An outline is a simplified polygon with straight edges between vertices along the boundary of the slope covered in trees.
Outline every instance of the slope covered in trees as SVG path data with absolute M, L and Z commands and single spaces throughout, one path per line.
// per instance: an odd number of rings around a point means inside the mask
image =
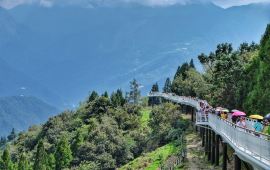
M 115 91 L 109 96 L 106 92 L 100 96 L 97 92 L 92 92 L 86 101 L 81 104 L 77 110 L 73 111 L 66 111 L 57 116 L 50 118 L 43 126 L 33 126 L 26 132 L 20 133 L 16 139 L 12 140 L 2 147 L 0 162 L 0 169 L 15 170 L 21 170 L 27 167 L 26 169 L 41 170 L 49 170 L 78 169 L 82 170 L 97 169 L 114 169 L 126 164 L 144 153 L 149 152 L 159 147 L 167 144 L 178 138 L 187 126 L 187 122 L 181 118 L 181 114 L 179 107 L 170 103 L 166 103 L 155 107 L 147 116 L 142 106 L 139 96 L 140 96 L 139 84 L 135 79 L 131 83 L 131 90 L 124 98 L 122 90 Z
M 226 43 L 218 44 L 216 50 L 207 55 L 203 53 L 198 56 L 198 58 L 204 68 L 204 72 L 201 73 L 197 71 L 191 60 L 190 64 L 185 63 L 178 67 L 172 83 L 172 92 L 181 95 L 197 97 L 208 100 L 213 106 L 222 106 L 230 109 L 234 109 L 236 108 L 244 110 L 251 114 L 253 113 L 266 114 L 270 112 L 270 105 L 268 101 L 270 97 L 270 83 L 269 79 L 270 71 L 270 25 L 268 25 L 259 45 L 254 43 L 242 43 L 238 49 L 234 50 L 232 44 Z

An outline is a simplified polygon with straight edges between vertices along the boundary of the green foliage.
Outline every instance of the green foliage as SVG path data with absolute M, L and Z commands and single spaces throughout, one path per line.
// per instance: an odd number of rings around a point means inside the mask
M 154 170 L 158 169 L 158 168 L 163 162 L 165 160 L 171 155 L 175 154 L 180 149 L 179 146 L 172 142 L 161 147 L 160 147 L 153 151 L 145 154 L 140 157 L 139 157 L 125 165 L 120 168 L 120 170 L 139 169 L 143 169 Z
M 33 126 L 26 132 L 20 133 L 16 139 L 11 143 L 12 153 L 13 160 L 19 160 L 11 166 L 16 169 L 20 168 L 23 169 L 27 163 L 25 160 L 27 160 L 30 169 L 37 170 L 72 169 L 115 169 L 125 164 L 144 153 L 152 149 L 156 149 L 159 145 L 151 146 L 151 143 L 155 143 L 156 138 L 153 138 L 153 129 L 149 126 L 150 114 L 150 108 L 142 110 L 141 106 L 127 103 L 123 99 L 122 91 L 120 89 L 111 95 L 116 97 L 107 98 L 103 96 L 97 97 L 90 102 L 82 103 L 76 111 L 65 111 L 57 116 L 50 118 L 43 126 Z M 165 136 L 163 143 L 172 140 Z M 1 165 L 5 165 L 1 159 Z M 156 116 L 152 115 L 151 120 Z M 24 153 L 23 158 L 20 154 Z M 169 125 L 167 130 L 170 131 Z
M 170 136 L 170 132 L 176 129 L 179 131 L 179 134 L 187 128 L 187 126 L 186 121 L 182 119 L 180 113 L 181 115 L 180 109 L 179 107 L 170 103 L 165 103 L 160 106 L 155 107 L 152 111 L 150 115 L 149 127 L 152 129 L 152 137 L 156 140 L 152 141 L 155 143 L 150 143 L 150 147 L 152 147 L 156 145 L 162 145 L 167 143 L 175 139 Z
M 205 80 L 201 74 L 194 69 L 190 69 L 185 72 L 186 77 L 184 80 L 182 76 L 178 77 L 175 78 L 173 82 L 172 89 L 173 92 L 179 95 L 188 96 L 198 97 L 202 98 L 206 96 L 209 88 Z
M 9 142 L 10 141 L 11 141 L 15 139 L 16 137 L 17 136 L 14 128 L 13 127 L 11 132 L 7 137 Z
M 40 141 L 39 142 L 37 146 L 37 150 L 35 155 L 35 159 L 34 163 L 33 170 L 46 170 L 47 164 L 47 153 L 46 153 L 43 141 L 42 140 Z
M 209 87 L 208 95 L 205 95 L 205 97 L 212 105 L 217 106 L 221 106 L 232 109 L 236 108 L 243 109 L 243 102 L 247 95 L 247 88 L 250 77 L 247 73 L 247 69 L 252 61 L 254 53 L 255 53 L 258 47 L 255 43 L 250 44 L 244 43 L 240 45 L 239 50 L 233 51 L 232 45 L 227 43 L 223 43 L 218 45 L 215 52 L 211 52 L 208 56 L 204 54 L 200 54 L 198 57 L 200 61 L 203 65 L 206 71 L 204 74 L 204 78 Z
M 55 154 L 55 159 L 56 165 L 55 169 L 57 170 L 61 170 L 65 168 L 69 167 L 70 163 L 72 160 L 72 152 L 69 144 L 66 137 L 63 136 L 57 146 Z
M 161 102 L 159 97 L 149 97 L 148 102 L 148 106 L 151 106 L 160 104 L 160 102 Z M 152 87 L 150 94 L 152 92 L 159 92 L 159 88 L 158 83 L 155 83 Z
M 78 131 L 73 142 L 71 147 L 74 154 L 75 153 L 76 153 L 79 147 L 82 146 L 83 142 L 84 142 L 84 138 L 82 132 Z
M 94 101 L 97 97 L 98 99 L 98 93 L 96 91 L 92 91 L 92 92 L 89 97 L 88 99 L 88 103 Z
M 270 95 L 270 25 L 268 25 L 266 29 L 265 33 L 262 38 L 260 46 L 259 56 L 256 58 L 254 60 L 250 67 L 248 68 L 247 73 L 248 73 L 250 82 L 247 85 L 248 92 L 247 97 L 245 100 L 244 106 L 246 110 L 247 110 L 251 113 L 258 113 L 265 114 L 269 113 L 270 109 L 269 99 Z
M 9 148 L 6 148 L 3 153 L 1 158 L 0 165 L 0 169 L 3 170 L 13 170 L 13 164 L 11 160 L 10 151 L 9 153 Z
M 24 152 L 23 154 L 21 154 L 18 165 L 18 170 L 30 170 L 30 168 L 29 163 L 25 154 Z
M 0 140 L 0 147 L 4 146 L 7 142 L 7 141 L 6 137 L 1 137 Z
M 102 95 L 103 97 L 108 98 L 109 98 L 109 95 L 107 91 L 105 91 Z
M 196 69 L 195 68 L 195 67 L 193 59 L 192 58 L 189 64 L 190 68 Z
M 138 104 L 140 99 L 140 86 L 136 79 L 133 79 L 130 83 L 130 87 L 129 98 L 129 102 L 134 104 Z
M 54 154 L 49 154 L 48 159 L 47 166 L 47 170 L 55 170 L 56 164 L 56 162 Z
M 124 99 L 123 93 L 121 89 L 116 90 L 118 91 L 112 93 L 110 98 L 111 100 L 112 105 L 115 107 L 119 106 L 123 106 L 126 102 L 125 97 Z
M 79 166 L 77 169 L 80 170 L 91 170 L 91 169 L 95 170 L 100 169 L 98 165 L 96 163 L 88 161 L 83 161 Z
M 166 93 L 171 93 L 172 91 L 172 86 L 170 78 L 167 78 L 165 82 L 165 84 L 163 88 L 163 92 Z
M 184 63 L 184 64 L 181 65 L 183 66 L 179 66 L 174 77 L 175 80 L 177 77 L 182 77 L 184 80 L 186 77 L 186 70 L 187 72 L 190 68 L 189 64 L 188 63 Z

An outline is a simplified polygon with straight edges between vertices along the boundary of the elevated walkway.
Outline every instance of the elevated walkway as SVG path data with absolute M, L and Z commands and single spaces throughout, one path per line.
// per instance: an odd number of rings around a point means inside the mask
M 252 165 L 254 169 L 261 169 L 270 170 L 270 136 L 262 134 L 257 133 L 252 129 L 254 121 L 249 119 L 246 119 L 247 128 L 242 128 L 237 126 L 233 123 L 227 120 L 224 120 L 214 114 L 209 113 L 205 113 L 201 108 L 200 104 L 207 102 L 202 100 L 189 97 L 182 96 L 178 96 L 173 94 L 167 93 L 151 93 L 147 96 L 152 97 L 161 97 L 171 101 L 177 103 L 194 107 L 197 111 L 196 112 L 196 122 L 195 120 L 196 125 L 207 125 L 213 129 L 215 133 L 221 136 L 222 140 L 230 145 L 235 151 L 238 157 Z

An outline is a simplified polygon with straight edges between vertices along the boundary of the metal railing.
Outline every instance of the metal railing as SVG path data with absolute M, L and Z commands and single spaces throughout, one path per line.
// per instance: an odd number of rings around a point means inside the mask
M 165 93 L 157 92 L 153 92 L 148 94 L 149 97 L 161 97 L 165 99 L 169 100 L 173 102 L 187 105 L 194 107 L 198 110 L 200 109 L 200 101 L 201 100 L 190 97 L 182 96 L 178 96 L 172 93 Z
M 254 131 L 253 126 L 256 121 L 252 119 L 246 118 L 246 128 L 241 128 L 243 127 L 238 126 L 231 121 L 225 120 L 214 114 L 210 113 L 209 114 L 201 111 L 200 102 L 205 102 L 205 101 L 189 97 L 181 96 L 177 96 L 171 93 L 162 93 L 154 92 L 156 93 L 151 93 L 147 96 L 158 97 L 162 97 L 173 102 L 178 103 L 184 104 L 195 107 L 197 109 L 196 116 L 196 125 L 209 125 L 217 134 L 221 135 L 223 139 L 227 141 L 235 150 L 240 151 L 246 155 L 251 157 L 251 159 L 258 161 L 262 167 L 269 167 L 270 170 L 270 136 L 260 133 Z
M 229 121 L 223 119 L 213 114 L 209 114 L 208 116 L 209 120 L 208 125 L 212 128 L 219 134 L 234 146 L 233 147 L 238 149 L 254 158 L 259 160 L 270 166 L 270 136 L 268 135 L 263 134 L 247 128 L 243 128 Z

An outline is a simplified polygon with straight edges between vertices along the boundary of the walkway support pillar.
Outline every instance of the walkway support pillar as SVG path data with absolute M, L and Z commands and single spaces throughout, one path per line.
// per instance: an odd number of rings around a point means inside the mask
M 191 108 L 191 121 L 194 122 L 194 108 Z
M 215 146 L 215 165 L 218 166 L 219 166 L 219 141 L 220 137 L 217 133 L 216 135 L 215 138 L 216 136 L 215 143 L 216 141 Z
M 222 170 L 227 170 L 227 143 L 223 142 L 223 159 L 222 166 Z
M 206 146 L 205 145 L 205 130 L 204 125 L 202 129 L 201 127 L 202 131 L 202 147 Z
M 209 133 L 208 135 L 209 129 L 208 131 L 208 127 L 206 124 L 205 135 L 205 154 L 207 157 L 208 153 L 208 145 L 209 147 L 208 143 L 209 145 L 208 139 Z
M 211 131 L 212 135 L 211 136 L 212 140 L 211 155 L 211 164 L 215 164 L 215 146 L 216 142 L 215 141 L 215 133 L 212 129 L 212 133 Z
M 208 161 L 212 160 L 211 159 L 211 142 L 212 144 L 211 135 L 211 131 L 212 130 L 208 129 L 208 151 L 207 149 L 208 155 Z
M 234 153 L 234 170 L 241 170 L 241 159 L 236 155 L 238 154 Z

